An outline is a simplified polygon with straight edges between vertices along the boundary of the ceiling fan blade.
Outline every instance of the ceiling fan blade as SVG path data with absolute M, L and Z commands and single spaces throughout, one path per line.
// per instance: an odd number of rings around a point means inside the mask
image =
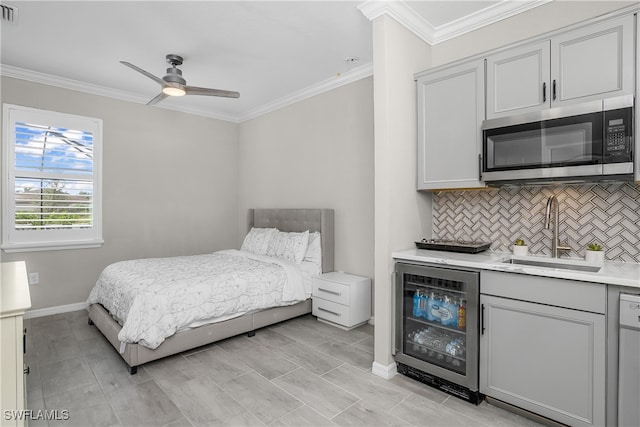
M 234 98 L 239 98 L 240 96 L 239 92 L 234 91 L 230 91 L 215 89 L 205 88 L 190 86 L 184 86 L 187 95 L 197 95 L 212 96 Z
M 124 61 L 120 61 L 120 63 L 144 75 L 161 85 L 165 85 L 163 80 L 144 70 L 128 62 Z
M 148 102 L 146 105 L 154 105 L 161 101 L 169 96 L 169 95 L 166 94 L 162 92 Z

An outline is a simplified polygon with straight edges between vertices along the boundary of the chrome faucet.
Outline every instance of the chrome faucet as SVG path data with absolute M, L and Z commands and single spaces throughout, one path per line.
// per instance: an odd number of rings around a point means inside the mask
M 561 245 L 559 239 L 559 203 L 555 195 L 548 197 L 546 208 L 544 224 L 545 229 L 550 229 L 551 215 L 553 210 L 554 219 L 553 220 L 554 224 L 551 249 L 553 258 L 558 258 L 561 252 L 567 252 L 571 250 L 571 247 L 567 245 Z

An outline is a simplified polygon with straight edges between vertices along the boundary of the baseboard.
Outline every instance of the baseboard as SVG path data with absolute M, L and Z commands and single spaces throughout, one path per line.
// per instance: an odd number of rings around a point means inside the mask
M 372 374 L 388 380 L 397 375 L 397 366 L 395 362 L 387 366 L 385 366 L 379 363 L 374 361 L 372 365 Z
M 41 309 L 29 310 L 25 312 L 24 318 L 29 319 L 70 312 L 82 310 L 86 310 L 88 306 L 87 302 L 78 303 L 58 306 L 53 307 L 49 307 Z
M 484 396 L 487 403 L 506 410 L 512 412 L 516 414 L 532 420 L 543 425 L 551 427 L 560 427 L 565 425 L 545 417 L 515 406 L 497 399 L 493 398 L 489 396 Z

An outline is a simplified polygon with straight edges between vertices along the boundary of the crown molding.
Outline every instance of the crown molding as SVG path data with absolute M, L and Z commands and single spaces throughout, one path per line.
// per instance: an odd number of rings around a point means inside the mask
M 371 0 L 357 6 L 358 8 L 368 19 L 372 21 L 383 15 L 389 16 L 404 26 L 426 42 L 431 45 L 437 44 L 436 33 L 437 29 L 421 16 L 412 9 L 403 1 L 379 1 Z
M 434 26 L 412 8 L 404 1 L 384 1 L 370 0 L 359 5 L 358 9 L 371 21 L 383 15 L 388 15 L 427 43 L 432 46 L 445 41 L 518 14 L 542 5 L 554 0 L 534 0 L 526 2 L 503 0 L 496 4 L 438 27 Z
M 369 63 L 353 69 L 284 97 L 236 116 L 213 113 L 209 111 L 184 107 L 175 107 L 164 105 L 156 105 L 156 107 L 237 123 L 245 121 L 268 113 L 322 93 L 373 75 L 373 64 Z M 0 75 L 4 76 L 81 92 L 142 104 L 148 103 L 148 97 L 128 92 L 91 84 L 70 79 L 6 65 L 0 65 Z
M 128 92 L 105 87 L 62 77 L 38 72 L 2 64 L 0 67 L 0 75 L 4 76 L 57 87 L 95 95 L 108 97 L 141 104 L 145 104 L 149 101 L 148 97 Z M 212 113 L 213 112 L 198 109 L 179 107 L 173 107 L 165 105 L 160 106 L 158 104 L 156 107 L 197 115 L 203 116 L 225 121 L 236 122 L 236 118 L 231 116 Z
M 437 35 L 437 43 L 442 42 L 511 17 L 516 15 L 538 7 L 550 2 L 554 0 L 536 0 L 524 2 L 508 0 L 504 0 L 493 5 L 439 27 L 436 31 Z
M 373 63 L 368 63 L 344 73 L 341 73 L 335 77 L 331 78 L 308 87 L 284 97 L 249 111 L 239 117 L 239 122 L 241 122 L 255 118 L 277 110 L 331 90 L 373 75 Z

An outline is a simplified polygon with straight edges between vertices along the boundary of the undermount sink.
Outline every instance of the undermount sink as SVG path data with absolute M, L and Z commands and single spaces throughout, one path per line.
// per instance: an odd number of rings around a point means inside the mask
M 511 258 L 502 262 L 504 263 L 516 265 L 525 265 L 537 267 L 543 267 L 561 269 L 573 270 L 591 272 L 597 272 L 602 268 L 599 266 L 585 263 L 584 261 L 560 260 L 536 260 L 530 259 Z

